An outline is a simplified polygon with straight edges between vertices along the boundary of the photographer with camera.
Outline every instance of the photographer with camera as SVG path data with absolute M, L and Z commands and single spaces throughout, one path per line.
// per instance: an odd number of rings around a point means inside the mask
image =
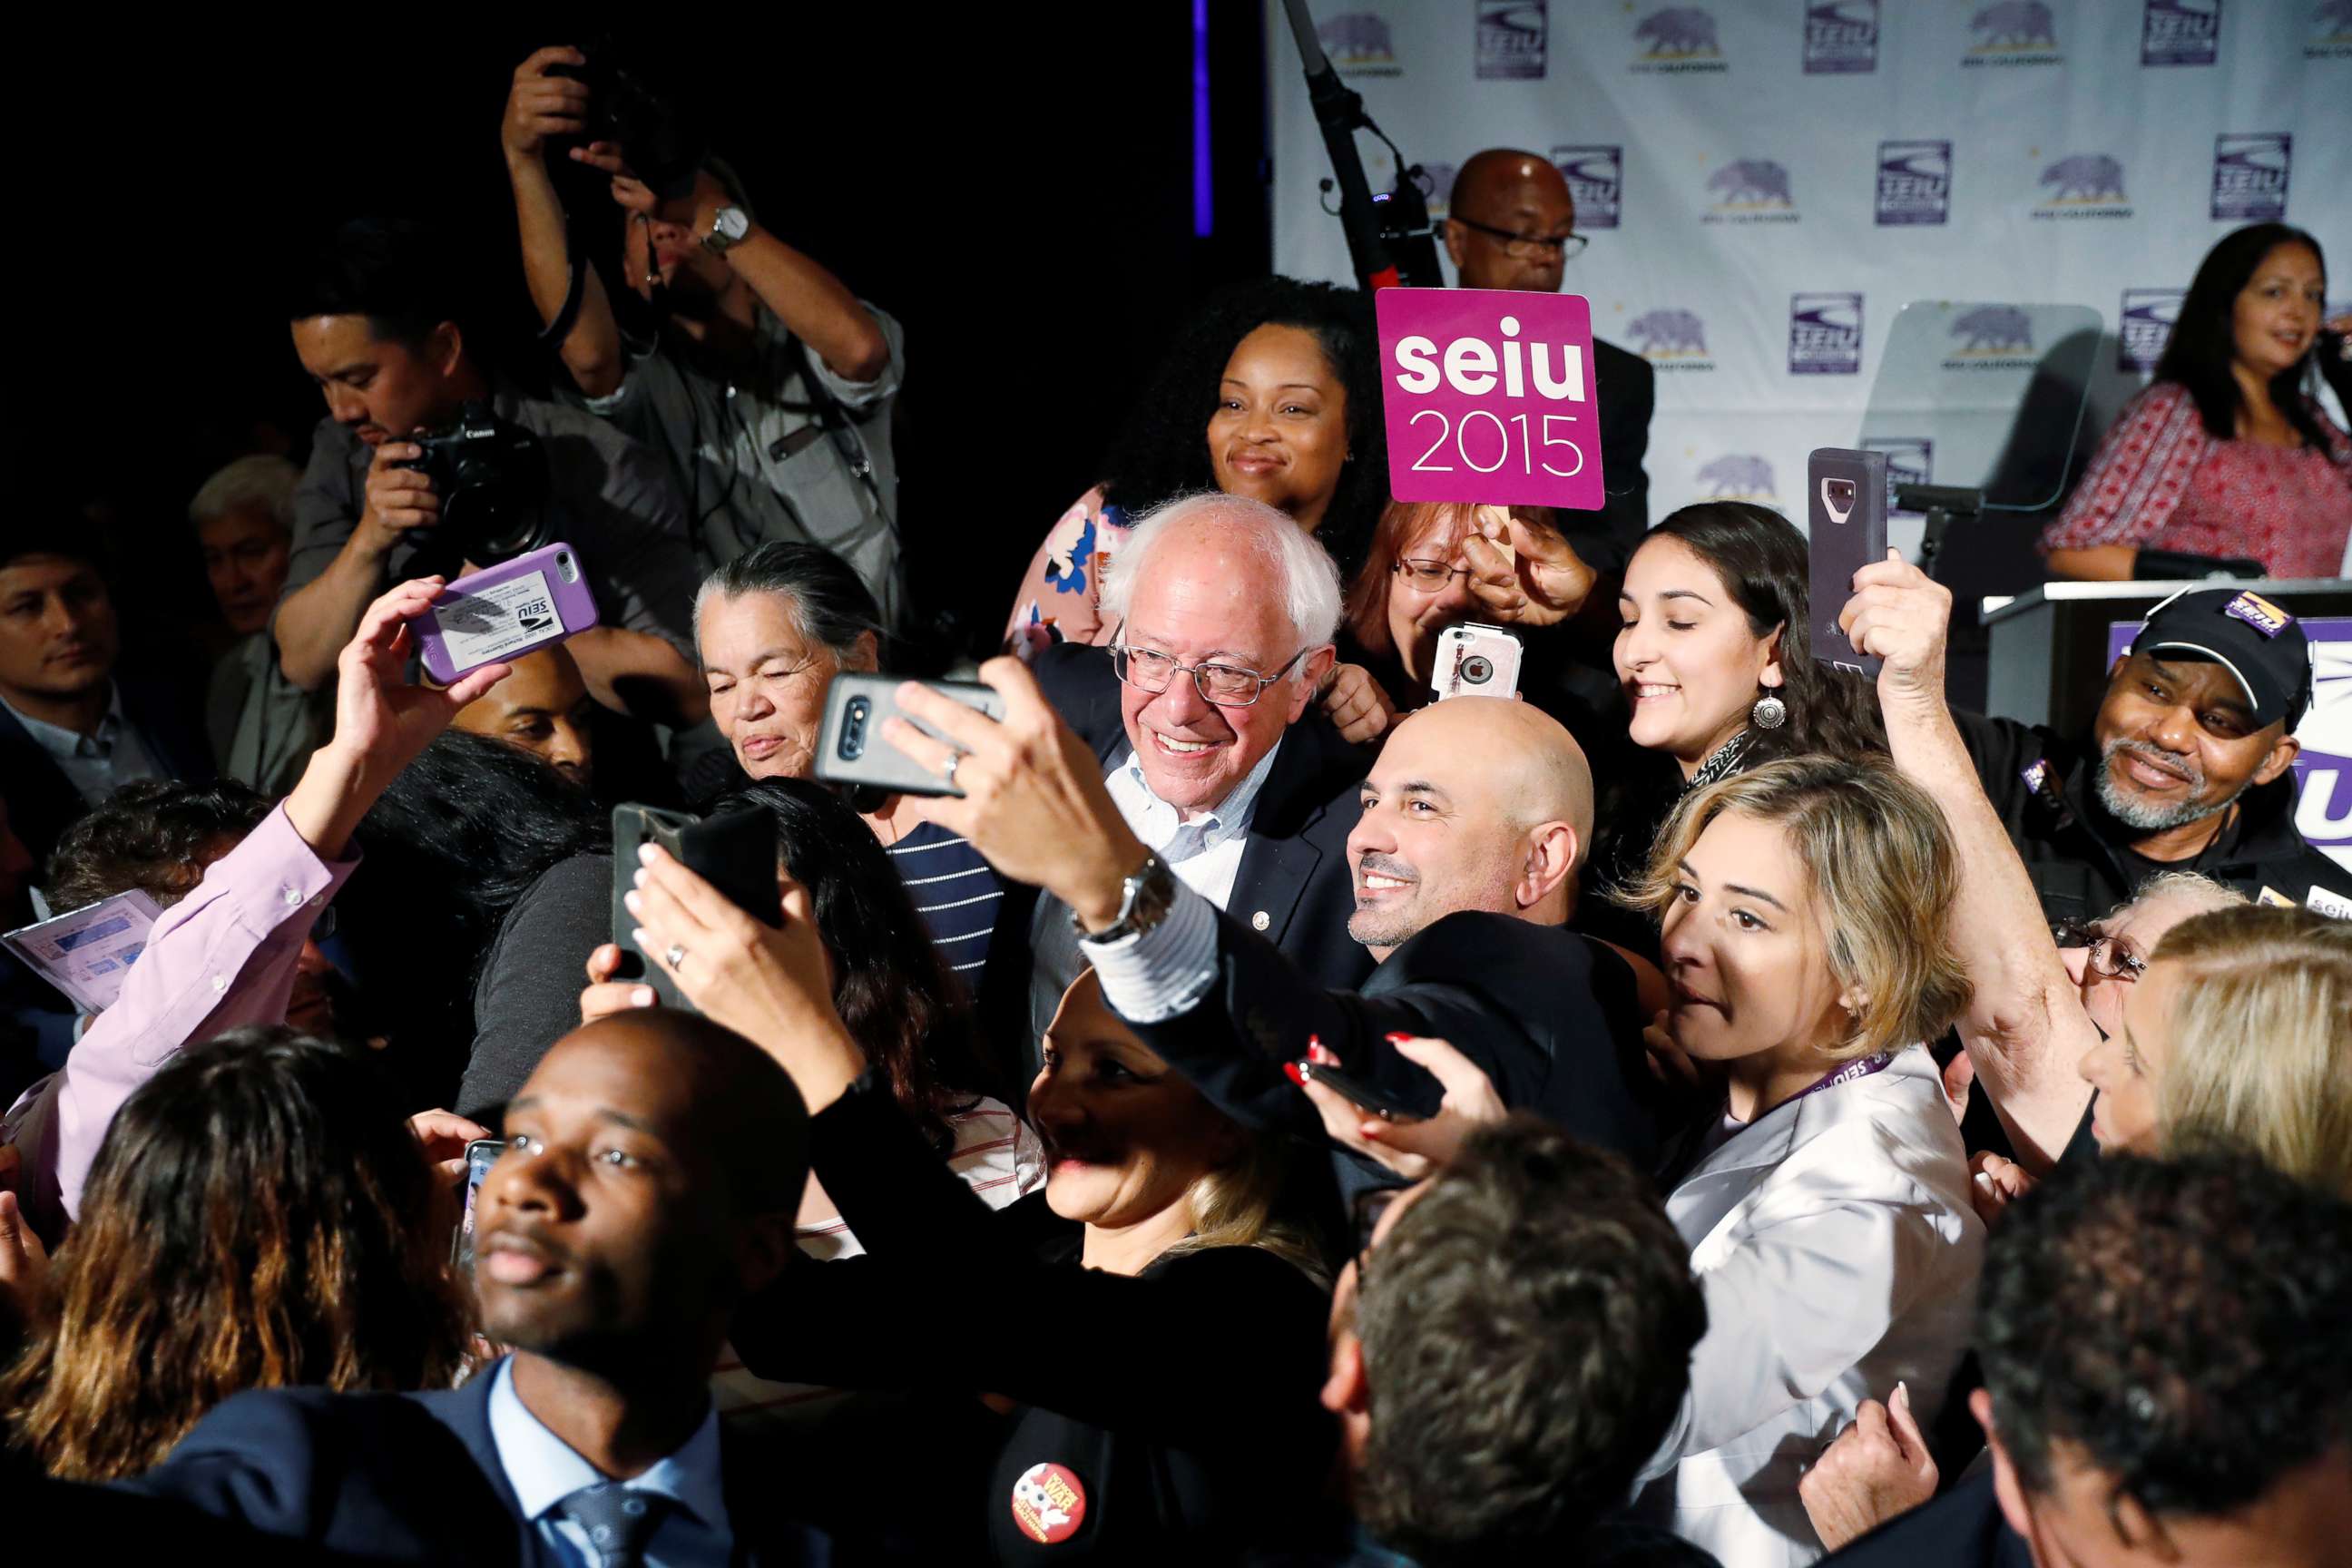
M 828 270 L 758 224 L 732 174 L 706 154 L 694 123 L 606 49 L 540 48 L 517 68 L 501 130 L 530 292 L 551 331 L 575 307 L 559 353 L 586 407 L 669 457 L 688 497 L 693 544 L 707 572 L 769 540 L 812 541 L 848 560 L 896 627 L 905 617 L 889 419 L 900 381 L 902 331 L 893 319 L 862 302 Z M 601 173 L 626 220 L 623 259 L 629 286 L 660 312 L 659 337 L 645 345 L 626 342 L 596 268 L 575 264 L 561 197 L 546 160 L 552 138 L 583 173 Z
M 675 487 L 655 458 L 602 421 L 499 384 L 472 353 L 451 305 L 456 288 L 426 231 L 404 222 L 361 218 L 338 229 L 296 284 L 288 307 L 295 351 L 328 403 L 297 495 L 288 587 L 272 626 L 286 677 L 306 690 L 326 682 L 368 603 L 393 580 L 431 569 L 451 578 L 561 540 L 577 550 L 600 612 L 600 624 L 568 643 L 599 703 L 654 721 L 679 727 L 700 721 L 707 707 L 689 657 L 692 595 L 698 579 Z

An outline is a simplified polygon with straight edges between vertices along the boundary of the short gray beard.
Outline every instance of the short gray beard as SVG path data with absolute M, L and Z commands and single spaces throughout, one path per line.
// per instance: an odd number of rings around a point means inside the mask
M 2209 805 L 2190 800 L 2169 805 L 2156 805 L 2132 794 L 2116 782 L 2112 764 L 2117 753 L 2127 751 L 2154 751 L 2169 763 L 2186 765 L 2192 773 L 2192 795 L 2205 788 L 2206 779 L 2197 762 L 2119 736 L 2104 745 L 2095 789 L 2103 809 L 2125 826 L 2147 835 L 2168 831 L 2203 820 L 2231 806 L 2252 784 L 2252 776 L 2227 798 Z

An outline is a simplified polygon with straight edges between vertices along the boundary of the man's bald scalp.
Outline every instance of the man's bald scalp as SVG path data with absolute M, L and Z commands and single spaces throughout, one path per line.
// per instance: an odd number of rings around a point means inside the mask
M 646 1055 L 652 1070 L 686 1077 L 692 1131 L 715 1153 L 740 1213 L 747 1215 L 797 1210 L 807 1175 L 809 1112 L 796 1085 L 778 1061 L 743 1037 L 696 1013 L 658 1007 L 622 1011 L 595 1019 L 558 1041 L 550 1053 L 575 1041 L 591 1040 Z
M 1447 749 L 1466 759 L 1476 759 L 1504 788 L 1514 819 L 1522 826 L 1554 821 L 1568 823 L 1576 833 L 1580 863 L 1588 852 L 1593 828 L 1594 790 L 1588 761 L 1572 734 L 1552 716 L 1520 700 L 1489 697 L 1459 697 L 1434 703 L 1410 716 L 1399 726 L 1444 727 L 1440 733 L 1458 737 Z
M 1522 149 L 1495 148 L 1475 153 L 1460 168 L 1449 195 L 1448 213 L 1459 214 L 1467 207 L 1484 213 L 1497 194 L 1529 182 L 1554 185 L 1562 200 L 1573 201 L 1565 178 L 1549 158 Z

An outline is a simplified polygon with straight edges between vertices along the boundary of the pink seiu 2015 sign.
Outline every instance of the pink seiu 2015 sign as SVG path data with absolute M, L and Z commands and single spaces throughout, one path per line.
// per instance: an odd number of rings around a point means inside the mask
M 1544 506 L 1599 510 L 1606 500 L 1598 430 L 1590 305 L 1581 296 L 1500 290 L 1391 288 L 1375 293 L 1392 497 L 1398 500 Z

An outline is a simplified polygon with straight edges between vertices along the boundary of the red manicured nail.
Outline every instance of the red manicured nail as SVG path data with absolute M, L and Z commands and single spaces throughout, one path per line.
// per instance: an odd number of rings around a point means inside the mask
M 1303 1088 L 1307 1080 L 1305 1064 L 1296 1061 L 1285 1062 L 1283 1070 L 1294 1084 Z
M 1390 1032 L 1384 1037 L 1391 1044 L 1400 1044 L 1416 1037 L 1409 1034 L 1402 1032 Z

